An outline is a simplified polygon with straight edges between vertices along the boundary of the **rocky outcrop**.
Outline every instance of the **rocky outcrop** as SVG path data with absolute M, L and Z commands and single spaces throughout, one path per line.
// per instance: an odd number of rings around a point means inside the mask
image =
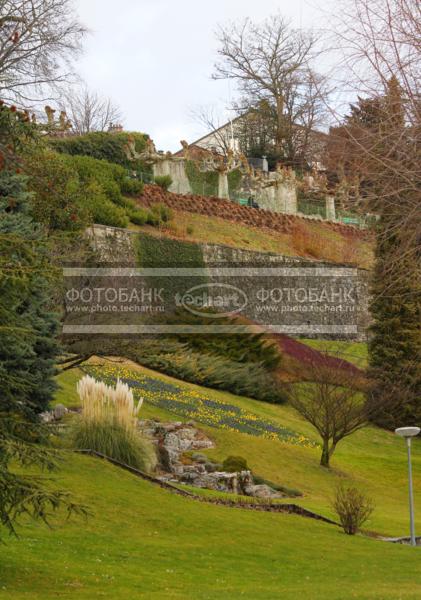
M 223 471 L 221 466 L 202 453 L 192 451 L 214 448 L 213 442 L 191 422 L 184 424 L 180 422 L 162 423 L 157 421 L 147 420 L 139 422 L 139 427 L 142 433 L 152 439 L 156 445 L 161 469 L 159 480 L 169 482 L 179 482 L 192 485 L 196 487 L 214 490 L 221 492 L 271 499 L 286 497 L 283 493 L 275 490 L 267 485 L 255 485 L 251 471 L 247 470 L 232 473 Z

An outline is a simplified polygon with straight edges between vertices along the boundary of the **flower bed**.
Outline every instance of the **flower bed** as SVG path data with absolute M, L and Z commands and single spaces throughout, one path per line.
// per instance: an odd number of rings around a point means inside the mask
M 136 398 L 142 397 L 146 402 L 180 416 L 211 426 L 227 430 L 239 432 L 307 447 L 317 447 L 316 443 L 295 432 L 234 405 L 216 399 L 205 393 L 166 382 L 123 367 L 107 365 L 105 366 L 85 366 L 84 370 L 97 379 L 101 379 L 108 384 L 114 384 L 118 377 L 131 387 Z

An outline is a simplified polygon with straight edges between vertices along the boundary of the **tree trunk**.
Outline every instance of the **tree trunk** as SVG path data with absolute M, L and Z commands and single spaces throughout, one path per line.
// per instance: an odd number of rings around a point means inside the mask
M 323 440 L 322 456 L 321 454 L 321 456 L 320 465 L 324 467 L 329 468 L 330 453 L 329 450 L 329 441 L 330 440 L 327 439 Z
M 283 96 L 281 95 L 276 97 L 276 104 L 277 120 L 276 135 L 275 146 L 278 153 L 282 155 L 282 149 L 284 137 L 284 114 L 283 116 L 284 103 Z

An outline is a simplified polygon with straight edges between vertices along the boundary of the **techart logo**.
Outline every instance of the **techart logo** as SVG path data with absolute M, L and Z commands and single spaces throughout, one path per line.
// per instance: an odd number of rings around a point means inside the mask
M 220 318 L 239 313 L 247 306 L 248 300 L 246 294 L 241 290 L 233 285 L 218 283 L 210 283 L 196 286 L 190 289 L 183 294 L 177 293 L 175 297 L 175 302 L 177 307 L 183 307 L 191 313 L 197 316 L 203 316 L 211 318 Z

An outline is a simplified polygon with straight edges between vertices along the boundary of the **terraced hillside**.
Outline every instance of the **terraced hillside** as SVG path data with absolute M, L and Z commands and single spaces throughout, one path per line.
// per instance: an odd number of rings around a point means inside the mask
M 208 197 L 196 195 L 181 195 L 168 192 L 156 185 L 145 185 L 143 193 L 138 199 L 140 203 L 149 206 L 161 202 L 172 208 L 211 216 L 215 215 L 228 220 L 248 225 L 267 228 L 282 232 L 291 232 L 296 224 L 303 220 L 312 220 L 307 217 L 271 212 L 271 211 L 242 206 L 229 200 L 216 197 Z M 365 239 L 367 235 L 365 231 L 339 223 L 320 221 L 321 227 L 329 230 L 338 231 L 345 235 L 352 237 Z
M 179 195 L 167 192 L 155 185 L 145 185 L 143 194 L 137 200 L 139 205 L 149 207 L 158 203 L 164 203 L 174 211 L 174 219 L 169 225 L 159 231 L 151 227 L 142 227 L 155 235 L 165 235 L 200 242 L 207 242 L 266 252 L 273 252 L 289 256 L 299 256 L 341 263 L 353 263 L 365 268 L 370 268 L 372 261 L 372 242 L 370 233 L 343 224 L 327 222 L 291 215 L 282 214 L 241 206 L 228 200 L 198 196 Z

